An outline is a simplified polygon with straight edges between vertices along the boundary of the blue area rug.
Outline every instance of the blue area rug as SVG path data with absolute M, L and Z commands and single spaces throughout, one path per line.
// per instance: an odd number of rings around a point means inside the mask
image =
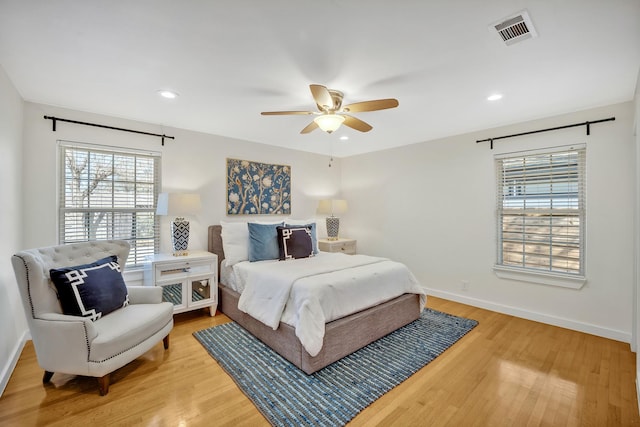
M 424 309 L 421 318 L 399 329 L 313 374 L 307 375 L 268 347 L 234 322 L 199 331 L 193 334 L 254 403 L 273 426 L 342 426 L 380 397 L 433 360 L 477 325 L 477 321 L 451 315 L 430 309 Z

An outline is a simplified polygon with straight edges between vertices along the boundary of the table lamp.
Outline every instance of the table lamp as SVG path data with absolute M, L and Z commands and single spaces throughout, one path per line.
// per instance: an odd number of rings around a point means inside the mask
M 189 231 L 189 221 L 185 219 L 185 216 L 195 215 L 200 212 L 201 208 L 200 194 L 182 193 L 159 193 L 156 215 L 165 215 L 176 216 L 171 225 L 171 231 L 173 251 L 173 256 L 183 256 L 188 255 Z
M 347 208 L 347 204 L 346 200 L 334 199 L 319 200 L 318 213 L 331 215 L 326 218 L 326 224 L 328 240 L 338 240 L 339 226 L 339 218 L 334 215 L 346 212 Z

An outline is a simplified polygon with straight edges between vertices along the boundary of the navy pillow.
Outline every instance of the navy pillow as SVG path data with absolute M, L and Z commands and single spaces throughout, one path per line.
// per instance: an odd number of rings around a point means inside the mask
M 87 317 L 94 321 L 107 314 L 129 304 L 128 292 L 115 255 L 101 259 L 89 264 L 55 269 L 50 269 L 50 276 L 57 290 L 63 313 L 69 315 Z
M 274 260 L 279 258 L 279 249 L 277 239 L 277 232 L 276 228 L 283 225 L 283 222 L 275 224 L 270 224 L 248 223 L 249 235 L 249 261 Z
M 314 254 L 318 254 L 317 232 L 316 231 L 316 223 L 314 222 L 306 224 L 302 224 L 296 223 L 292 224 L 285 221 L 285 225 L 289 227 L 309 227 L 311 232 L 311 236 Z
M 279 246 L 279 260 L 285 260 L 303 258 L 308 258 L 314 256 L 311 234 L 311 227 L 282 227 L 278 226 L 277 231 L 278 237 L 277 241 Z

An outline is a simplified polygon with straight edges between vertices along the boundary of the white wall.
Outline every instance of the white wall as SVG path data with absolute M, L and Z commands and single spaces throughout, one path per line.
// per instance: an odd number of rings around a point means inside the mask
M 2 182 L 0 210 L 1 237 L 0 254 L 0 396 L 5 388 L 27 336 L 27 327 L 13 273 L 10 257 L 21 247 L 22 209 L 21 186 L 22 160 L 21 144 L 23 117 L 23 100 L 5 73 L 4 69 L 0 66 L 0 182 Z
M 257 216 L 226 216 L 226 158 L 238 158 L 263 162 L 291 165 L 292 175 L 292 218 L 307 218 L 315 216 L 318 199 L 337 193 L 339 189 L 340 161 L 335 161 L 332 167 L 328 168 L 329 157 L 180 129 L 166 128 L 160 126 L 26 102 L 25 107 L 24 151 L 31 173 L 26 174 L 23 185 L 25 202 L 24 221 L 29 225 L 24 231 L 24 247 L 36 247 L 57 244 L 57 160 L 57 140 L 65 140 L 155 151 L 162 152 L 162 171 L 163 191 L 180 191 L 201 193 L 203 212 L 190 220 L 190 250 L 207 249 L 207 227 L 222 220 L 236 220 L 265 219 Z M 52 132 L 52 121 L 43 119 L 45 115 L 175 136 L 175 140 L 165 140 L 164 148 L 159 138 L 80 125 L 58 122 L 56 132 Z M 169 218 L 164 216 L 161 221 L 161 251 L 170 251 Z
M 635 173 L 633 126 L 633 104 L 629 102 L 611 106 L 393 149 L 342 159 L 342 193 L 351 208 L 341 221 L 341 234 L 358 239 L 359 252 L 391 257 L 406 263 L 431 294 L 473 305 L 629 342 L 631 341 L 634 275 L 634 245 Z M 582 289 L 576 290 L 496 278 L 492 270 L 496 257 L 495 175 L 493 156 L 498 153 L 577 143 L 587 143 L 587 217 L 586 256 L 587 282 Z M 614 115 L 617 120 L 591 126 L 591 136 L 586 137 L 584 126 L 495 142 L 495 150 L 490 150 L 488 143 L 475 144 L 478 139 L 606 118 Z M 462 291 L 462 280 L 470 281 L 468 291 Z

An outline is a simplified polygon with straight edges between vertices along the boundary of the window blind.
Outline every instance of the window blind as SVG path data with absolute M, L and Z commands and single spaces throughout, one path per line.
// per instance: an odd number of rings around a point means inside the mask
M 585 174 L 586 152 L 582 145 L 577 147 L 564 147 L 544 152 L 517 153 L 496 157 L 497 177 L 498 246 L 497 265 L 582 276 L 584 272 L 585 188 Z
M 155 214 L 155 210 L 160 184 L 160 153 L 144 152 L 60 141 L 59 146 L 60 171 L 59 216 L 59 242 L 63 244 L 93 240 L 127 240 L 132 247 L 126 264 L 128 268 L 142 265 L 146 256 L 157 252 L 159 248 L 159 222 Z

